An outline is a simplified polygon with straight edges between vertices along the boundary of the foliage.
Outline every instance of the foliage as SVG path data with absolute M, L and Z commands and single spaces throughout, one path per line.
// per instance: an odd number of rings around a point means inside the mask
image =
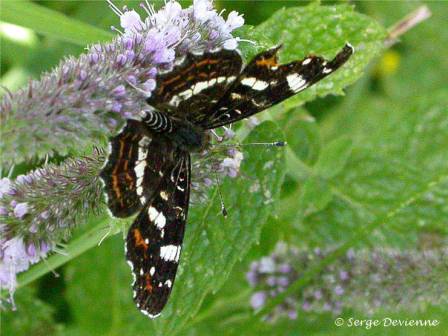
M 244 278 L 251 260 L 270 253 L 279 238 L 302 248 L 339 246 L 338 250 L 314 266 L 278 300 L 292 292 L 297 293 L 339 255 L 351 248 L 387 247 L 417 249 L 446 244 L 448 206 L 448 177 L 446 153 L 448 134 L 448 90 L 442 86 L 446 83 L 448 32 L 444 29 L 448 8 L 444 3 L 429 3 L 433 17 L 407 34 L 392 49 L 382 50 L 386 31 L 380 23 L 389 26 L 418 6 L 417 2 L 362 2 L 354 7 L 347 5 L 311 5 L 282 9 L 271 15 L 271 8 L 285 3 L 257 3 L 222 2 L 225 8 L 241 10 L 252 27 L 241 28 L 240 37 L 260 42 L 256 47 L 246 43 L 243 52 L 246 58 L 271 45 L 283 43 L 281 58 L 283 63 L 313 53 L 331 57 L 347 41 L 353 44 L 357 52 L 347 66 L 309 90 L 264 113 L 262 119 L 271 119 L 251 131 L 242 125 L 237 132 L 246 143 L 286 139 L 290 145 L 285 149 L 245 146 L 242 177 L 235 182 L 224 180 L 221 188 L 230 217 L 221 218 L 216 190 L 210 191 L 206 204 L 195 204 L 191 210 L 179 273 L 170 302 L 160 320 L 150 321 L 135 309 L 131 296 L 129 267 L 124 263 L 122 235 L 115 235 L 96 247 L 108 221 L 101 217 L 91 217 L 86 228 L 81 228 L 67 248 L 69 255 L 54 255 L 47 260 L 50 267 L 63 266 L 60 280 L 67 289 L 56 293 L 51 289 L 37 295 L 47 277 L 19 289 L 17 293 L 18 311 L 3 313 L 2 330 L 5 334 L 85 335 L 106 334 L 133 335 L 137 333 L 197 335 L 216 333 L 247 335 L 298 334 L 365 334 L 365 329 L 335 327 L 333 315 L 299 312 L 298 321 L 282 320 L 273 325 L 262 322 L 261 317 L 276 301 L 254 317 L 249 306 L 250 289 Z M 17 69 L 35 77 L 57 63 L 63 55 L 80 53 L 83 45 L 112 36 L 105 29 L 116 21 L 103 3 L 48 2 L 45 7 L 34 4 L 5 2 L 1 20 L 27 27 L 39 34 L 39 42 L 26 45 L 27 56 L 15 58 L 15 54 L 23 54 L 24 46 L 16 41 L 4 39 L 8 47 L 2 58 L 2 81 Z M 439 327 L 428 329 L 396 327 L 387 331 L 394 335 L 418 335 L 427 331 L 439 336 L 446 333 L 447 308 L 433 306 L 424 308 L 417 314 L 406 311 L 383 311 L 375 313 L 376 318 L 419 319 L 439 319 L 442 323 Z M 49 271 L 49 266 L 40 264 L 18 279 L 24 285 Z M 394 66 L 384 70 L 385 63 L 376 61 L 391 54 L 399 55 Z M 56 320 L 53 298 L 62 297 L 66 304 Z M 364 312 L 347 310 L 342 313 L 342 317 L 370 318 Z M 128 222 L 112 222 L 114 234 Z M 348 85 L 352 85 L 344 97 L 337 97 Z M 384 329 L 370 329 L 372 334 L 384 334 Z M 14 85 L 22 85 L 24 76 L 18 76 Z M 252 14 L 249 6 L 258 6 Z M 260 17 L 269 19 L 260 24 Z

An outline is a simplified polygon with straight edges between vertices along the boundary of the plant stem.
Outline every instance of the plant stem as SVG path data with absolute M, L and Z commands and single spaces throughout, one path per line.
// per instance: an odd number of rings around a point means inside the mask
M 112 219 L 102 216 L 104 217 L 94 217 L 90 224 L 94 225 L 91 229 L 69 243 L 64 250 L 65 254 L 54 254 L 44 261 L 37 264 L 32 267 L 27 271 L 19 275 L 17 289 L 28 284 L 49 272 L 64 264 L 98 244 L 106 234 L 109 235 L 114 235 L 120 231 L 115 228 L 112 232 L 112 227 L 107 224 Z M 96 224 L 91 223 L 96 221 Z

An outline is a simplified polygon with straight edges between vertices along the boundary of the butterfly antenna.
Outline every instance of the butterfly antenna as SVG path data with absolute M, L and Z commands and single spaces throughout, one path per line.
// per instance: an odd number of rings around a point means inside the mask
M 214 146 L 234 147 L 238 147 L 255 146 L 259 146 L 278 147 L 283 147 L 287 145 L 287 142 L 285 141 L 273 141 L 275 142 L 271 142 L 245 143 L 243 144 L 239 143 L 215 144 Z
M 217 173 L 214 171 L 217 187 L 219 198 L 220 198 L 221 212 L 224 218 L 227 218 L 227 215 L 228 213 L 225 206 L 222 195 L 220 188 L 220 181 Z

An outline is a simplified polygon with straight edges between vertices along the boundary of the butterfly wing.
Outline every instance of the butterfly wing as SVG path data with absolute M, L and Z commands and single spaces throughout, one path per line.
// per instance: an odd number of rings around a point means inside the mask
M 173 164 L 164 176 L 154 196 L 142 210 L 128 231 L 126 242 L 126 257 L 132 269 L 134 280 L 133 286 L 135 303 L 142 313 L 152 318 L 157 317 L 165 305 L 171 292 L 174 282 L 178 265 L 188 211 L 190 187 L 190 158 L 188 153 L 177 151 L 174 156 Z
M 242 66 L 242 59 L 238 51 L 222 50 L 211 52 L 205 52 L 198 54 L 189 53 L 182 59 L 177 62 L 172 71 L 157 76 L 156 80 L 157 84 L 155 90 L 147 102 L 152 106 L 159 110 L 194 123 L 203 118 L 212 108 L 224 94 L 229 86 L 236 78 L 240 74 Z
M 162 178 L 163 171 L 165 167 L 170 161 L 173 154 L 173 150 L 165 138 L 158 136 L 153 136 L 150 130 L 140 122 L 133 120 L 128 120 L 126 126 L 115 136 L 110 139 L 110 145 L 109 156 L 100 174 L 100 176 L 105 185 L 108 206 L 110 210 L 115 217 L 127 217 L 135 213 L 143 207 L 152 196 L 155 190 L 157 190 Z
M 199 124 L 206 129 L 211 129 L 237 121 L 262 111 L 292 96 L 316 83 L 336 70 L 346 62 L 353 53 L 353 47 L 347 44 L 330 62 L 319 56 L 309 56 L 301 60 L 282 65 L 277 63 L 277 54 L 279 47 L 274 48 L 259 54 L 248 64 L 216 105 L 212 114 L 203 119 Z

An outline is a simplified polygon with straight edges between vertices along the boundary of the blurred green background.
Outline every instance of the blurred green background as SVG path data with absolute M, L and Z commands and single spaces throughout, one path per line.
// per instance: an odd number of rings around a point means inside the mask
M 350 144 L 343 151 L 347 157 L 342 163 L 338 173 L 319 180 L 319 190 L 315 185 L 312 195 L 305 194 L 309 176 L 304 176 L 296 161 L 288 161 L 287 173 L 276 210 L 262 229 L 260 243 L 252 248 L 249 254 L 239 261 L 220 290 L 206 297 L 197 317 L 188 322 L 178 334 L 185 335 L 223 334 L 228 335 L 345 335 L 349 334 L 400 335 L 448 335 L 448 306 L 425 306 L 419 311 L 380 311 L 374 316 L 399 318 L 438 319 L 442 324 L 436 328 L 347 329 L 335 327 L 333 315 L 301 312 L 297 321 L 283 319 L 270 326 L 251 316 L 247 293 L 249 289 L 244 277 L 250 261 L 270 253 L 277 241 L 284 240 L 303 248 L 334 246 L 348 240 L 353 229 L 400 209 L 400 213 L 361 242 L 353 242 L 353 247 L 370 248 L 380 246 L 418 250 L 430 246 L 446 245 L 448 209 L 448 184 L 444 178 L 447 174 L 448 116 L 447 76 L 448 70 L 448 5 L 443 1 L 427 3 L 434 16 L 405 34 L 397 44 L 381 53 L 365 70 L 365 74 L 353 85 L 346 89 L 346 96 L 329 96 L 309 102 L 295 112 L 300 118 L 280 122 L 295 153 L 311 171 L 323 150 L 336 139 L 348 140 Z M 49 274 L 16 293 L 18 312 L 2 312 L 2 335 L 122 335 L 153 334 L 150 324 L 132 305 L 128 286 L 130 279 L 129 270 L 123 259 L 122 237 L 117 235 L 56 271 L 59 277 Z M 57 64 L 66 55 L 80 55 L 85 47 L 58 38 L 58 26 L 52 31 L 44 27 L 38 32 L 9 25 L 2 21 L 0 28 L 1 44 L 1 84 L 13 91 Z M 118 19 L 103 1 L 34 1 L 40 5 L 109 32 L 110 25 L 118 25 Z M 356 10 L 389 27 L 423 3 L 416 1 L 349 1 Z M 244 13 L 246 24 L 255 26 L 267 19 L 277 10 L 286 7 L 308 5 L 303 1 L 217 1 L 217 7 Z M 438 184 L 430 192 L 439 201 L 435 202 L 426 197 L 413 200 L 435 180 Z M 139 2 L 116 0 L 117 4 L 137 8 Z M 369 317 L 362 312 L 344 311 L 343 316 Z M 299 199 L 303 202 L 299 210 L 296 205 Z M 328 5 L 342 2 L 323 2 Z

